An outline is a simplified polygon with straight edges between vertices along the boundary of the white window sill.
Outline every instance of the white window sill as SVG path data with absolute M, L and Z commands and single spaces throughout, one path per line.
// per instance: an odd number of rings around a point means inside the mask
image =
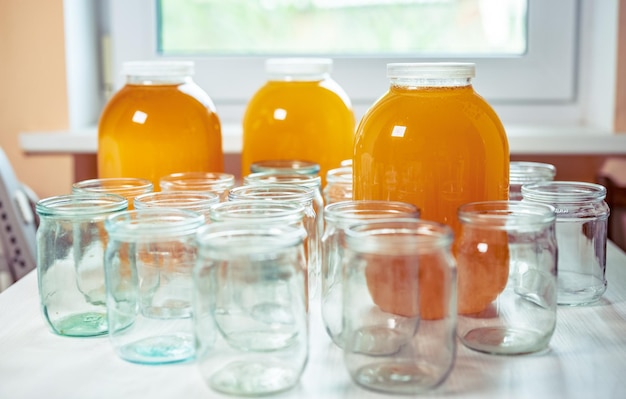
M 508 130 L 510 154 L 619 154 L 626 155 L 626 133 L 612 133 L 590 128 L 543 127 L 539 126 L 535 127 L 509 126 Z M 25 153 L 34 154 L 95 154 L 97 150 L 97 139 L 96 128 L 79 131 L 25 132 L 19 135 L 20 146 Z M 239 154 L 241 150 L 241 128 L 238 124 L 223 125 L 222 134 L 223 148 L 224 154 Z

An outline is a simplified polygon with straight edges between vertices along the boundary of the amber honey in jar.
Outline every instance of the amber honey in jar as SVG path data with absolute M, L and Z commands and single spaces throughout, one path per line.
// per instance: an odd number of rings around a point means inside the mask
M 320 165 L 319 173 L 324 183 L 325 177 L 328 170 L 338 167 L 343 160 L 352 157 L 355 121 L 350 100 L 345 91 L 330 76 L 332 60 L 321 58 L 278 58 L 266 60 L 267 81 L 254 95 L 247 106 L 243 121 L 242 171 L 244 175 L 250 173 L 250 165 L 258 161 L 277 160 L 302 160 L 314 162 Z
M 172 173 L 183 172 L 223 172 L 223 162 L 221 126 L 214 104 L 206 92 L 192 81 L 194 63 L 186 61 L 147 61 L 124 63 L 126 83 L 111 99 L 101 115 L 98 131 L 98 174 L 100 178 L 125 177 L 147 178 L 158 190 L 160 178 Z
M 390 83 L 388 91 L 368 110 L 357 128 L 353 162 L 353 197 L 357 200 L 391 200 L 412 203 L 420 209 L 422 218 L 450 225 L 458 238 L 460 226 L 457 216 L 459 206 L 471 202 L 508 199 L 509 178 L 509 151 L 507 138 L 502 123 L 493 109 L 473 88 L 472 79 L 475 75 L 475 65 L 468 63 L 400 63 L 387 65 L 387 73 Z M 475 311 L 479 306 L 473 302 L 475 295 L 472 287 L 478 286 L 473 280 L 482 276 L 474 268 L 482 270 L 490 265 L 472 264 L 458 264 L 458 312 Z M 503 287 L 495 283 L 482 289 L 498 291 Z M 420 287 L 426 292 L 437 287 Z

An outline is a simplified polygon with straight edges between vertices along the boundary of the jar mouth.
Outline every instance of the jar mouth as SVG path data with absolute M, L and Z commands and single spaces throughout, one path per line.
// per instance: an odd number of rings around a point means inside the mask
M 147 208 L 143 209 L 126 211 L 108 217 L 105 222 L 105 228 L 110 236 L 122 240 L 136 242 L 158 240 L 194 234 L 201 225 L 205 224 L 205 218 L 200 214 L 189 210 L 166 208 Z
M 326 178 L 327 182 L 337 183 L 342 184 L 351 184 L 353 181 L 353 170 L 352 166 L 343 166 L 338 168 L 332 169 L 327 172 Z
M 557 181 L 550 181 L 546 182 L 540 182 L 523 185 L 521 189 L 523 199 L 543 202 L 564 204 L 567 203 L 577 203 L 603 200 L 606 196 L 606 188 L 599 184 L 583 182 Z
M 412 256 L 439 251 L 443 248 L 447 248 L 452 244 L 453 236 L 451 228 L 444 224 L 416 219 L 404 218 L 397 219 L 379 219 L 350 225 L 344 230 L 346 237 L 346 243 L 351 250 L 362 253 L 395 256 Z
M 272 200 L 303 202 L 313 201 L 318 188 L 305 187 L 301 185 L 285 184 L 266 184 L 247 185 L 236 187 L 229 192 L 229 200 L 251 199 Z
M 482 226 L 487 226 L 504 230 L 511 228 L 551 224 L 556 220 L 555 209 L 552 205 L 537 203 L 530 203 L 518 201 L 486 201 L 465 204 L 460 206 L 458 210 L 458 217 L 461 223 Z
M 234 187 L 235 181 L 235 177 L 233 174 L 213 172 L 187 172 L 185 173 L 174 173 L 161 178 L 159 184 L 161 189 L 173 190 L 196 191 L 203 191 L 224 189 L 228 189 Z
M 350 200 L 348 201 L 342 201 L 333 203 L 326 206 L 324 214 L 324 218 L 328 221 L 333 222 L 339 222 L 349 224 L 353 224 L 356 222 L 366 220 L 392 218 L 419 218 L 420 213 L 418 208 L 411 204 L 402 202 L 390 201 L 368 200 Z
M 107 193 L 74 193 L 70 194 L 50 197 L 38 201 L 35 207 L 37 214 L 42 217 L 49 216 L 78 217 L 105 215 L 110 213 L 123 211 L 128 208 L 128 201 L 123 197 L 119 195 Z
M 207 225 L 199 229 L 196 234 L 196 240 L 201 250 L 217 251 L 225 253 L 225 256 L 229 257 L 259 253 L 268 253 L 274 255 L 276 250 L 288 248 L 302 243 L 306 236 L 306 232 L 303 227 L 253 224 L 226 221 Z
M 303 219 L 305 212 L 304 208 L 301 204 L 275 201 L 257 200 L 236 200 L 238 201 L 223 202 L 212 207 L 210 214 L 211 220 L 220 222 L 227 221 L 238 221 L 244 223 L 262 223 L 299 222 Z
M 510 184 L 520 184 L 544 181 L 552 181 L 556 174 L 556 170 L 555 166 L 547 163 L 527 162 L 510 162 Z
M 258 161 L 251 164 L 250 168 L 252 173 L 263 172 L 273 172 L 296 173 L 308 175 L 317 175 L 320 171 L 320 165 L 315 162 L 303 160 L 267 160 L 263 161 Z
M 134 204 L 136 209 L 155 207 L 163 207 L 187 209 L 193 210 L 202 209 L 207 209 L 221 201 L 218 195 L 214 193 L 205 192 L 183 191 L 166 191 L 164 192 L 153 192 L 140 195 L 134 198 Z
M 97 179 L 93 179 L 85 180 L 72 184 L 72 191 L 75 192 L 111 193 L 125 196 L 128 195 L 134 195 L 154 191 L 153 183 L 149 180 L 141 178 L 101 178 Z
M 316 175 L 310 175 L 301 173 L 285 172 L 273 172 L 267 171 L 265 172 L 260 172 L 252 173 L 244 177 L 244 185 L 267 184 L 293 184 L 308 187 L 321 187 L 321 177 Z

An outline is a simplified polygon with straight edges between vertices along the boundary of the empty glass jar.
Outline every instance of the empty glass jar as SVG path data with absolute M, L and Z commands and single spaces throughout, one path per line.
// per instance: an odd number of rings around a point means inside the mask
M 327 205 L 325 209 L 325 229 L 322 238 L 321 303 L 322 318 L 327 332 L 334 342 L 340 347 L 344 347 L 342 332 L 342 307 L 344 250 L 345 244 L 344 229 L 351 225 L 379 219 L 392 218 L 419 218 L 419 211 L 414 205 L 400 202 L 386 201 L 363 200 L 361 201 L 344 201 Z
M 363 387 L 382 392 L 409 394 L 418 394 L 439 386 L 450 374 L 456 355 L 456 266 L 451 252 L 452 232 L 448 226 L 415 219 L 383 219 L 351 226 L 345 229 L 346 243 L 346 259 L 343 277 L 343 309 L 344 361 L 353 380 Z
M 605 201 L 606 189 L 601 185 L 585 182 L 563 181 L 549 181 L 522 186 L 523 202 L 535 202 L 552 205 L 556 208 L 556 234 L 558 245 L 558 304 L 563 305 L 586 305 L 596 301 L 605 293 L 607 285 L 606 273 L 606 248 L 608 219 L 610 211 Z
M 107 233 L 104 227 L 105 219 L 110 215 L 127 210 L 128 201 L 121 196 L 101 193 L 77 193 L 41 199 L 36 205 L 36 211 L 40 218 L 40 223 L 37 233 L 37 269 L 41 309 L 47 323 L 54 333 L 67 336 L 92 336 L 106 334 L 108 330 L 105 282 L 104 253 L 108 240 Z
M 197 364 L 203 378 L 212 389 L 222 393 L 247 396 L 272 394 L 290 389 L 298 383 L 308 358 L 308 319 L 306 310 L 305 273 L 306 264 L 303 242 L 306 232 L 302 227 L 283 225 L 246 224 L 237 222 L 222 222 L 208 225 L 198 232 L 199 259 L 194 270 L 194 308 L 193 315 L 195 336 L 197 347 Z
M 121 358 L 134 363 L 153 364 L 171 363 L 193 359 L 196 353 L 191 320 L 192 306 L 192 272 L 197 256 L 195 235 L 198 228 L 206 223 L 204 217 L 192 211 L 169 208 L 147 208 L 120 213 L 107 219 L 105 226 L 110 238 L 105 253 L 105 269 L 110 340 L 116 352 Z
M 457 240 L 457 250 L 456 257 L 459 277 L 464 273 L 474 275 L 472 279 L 459 280 L 458 291 L 464 293 L 465 302 L 459 304 L 458 335 L 465 346 L 478 351 L 495 354 L 514 355 L 529 353 L 545 349 L 548 345 L 556 327 L 557 293 L 557 245 L 555 233 L 555 208 L 549 205 L 516 201 L 489 201 L 465 204 L 459 208 L 458 215 L 462 227 L 460 236 Z M 493 291 L 494 286 L 499 287 L 498 293 Z
M 515 161 L 510 163 L 509 197 L 510 200 L 522 200 L 522 196 L 521 189 L 522 185 L 527 184 L 554 180 L 556 173 L 556 169 L 554 165 L 545 163 L 533 162 Z

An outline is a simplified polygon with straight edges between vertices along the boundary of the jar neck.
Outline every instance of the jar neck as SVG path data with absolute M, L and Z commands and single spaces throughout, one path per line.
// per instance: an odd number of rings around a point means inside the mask
M 467 87 L 471 87 L 471 78 L 439 78 L 435 79 L 431 78 L 409 77 L 390 77 L 389 80 L 391 86 L 401 88 L 446 88 Z

